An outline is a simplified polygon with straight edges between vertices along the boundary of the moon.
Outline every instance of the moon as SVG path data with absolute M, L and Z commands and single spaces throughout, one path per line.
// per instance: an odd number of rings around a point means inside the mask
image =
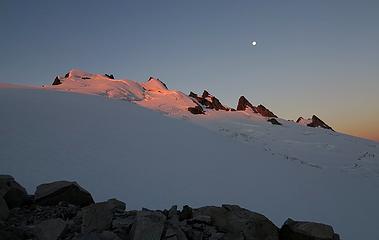
M 256 41 L 252 41 L 251 43 L 254 47 L 255 45 L 256 47 L 257 43 Z

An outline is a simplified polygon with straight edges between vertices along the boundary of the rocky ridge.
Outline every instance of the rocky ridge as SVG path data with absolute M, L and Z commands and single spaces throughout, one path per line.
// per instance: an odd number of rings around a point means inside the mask
M 319 127 L 327 129 L 334 131 L 332 128 L 319 118 L 315 115 L 313 115 L 311 119 L 304 119 L 303 117 L 299 117 L 296 122 L 297 123 L 305 125 L 309 127 Z
M 278 121 L 274 121 L 278 116 L 261 104 L 254 106 L 245 96 L 240 96 L 236 109 L 227 106 L 221 103 L 219 99 L 205 90 L 201 95 L 191 92 L 187 95 L 179 91 L 168 89 L 167 85 L 158 78 L 151 77 L 145 82 L 140 83 L 124 79 L 115 79 L 114 74 L 92 74 L 74 68 L 63 76 L 56 76 L 52 84 L 55 89 L 66 90 L 72 92 L 87 93 L 105 96 L 134 102 L 142 106 L 170 114 L 183 111 L 184 115 L 188 112 L 195 115 L 205 115 L 214 111 L 222 111 L 231 112 L 238 111 L 247 113 L 248 115 L 255 114 L 265 118 L 274 125 L 283 125 Z M 315 115 L 305 125 L 303 121 L 297 123 L 310 127 L 319 127 L 331 130 L 333 129 Z
M 157 240 L 226 240 L 230 239 L 261 240 L 339 240 L 339 235 L 335 233 L 331 226 L 319 223 L 296 221 L 289 219 L 279 228 L 263 215 L 240 207 L 236 205 L 209 206 L 198 208 L 192 208 L 186 205 L 179 211 L 176 205 L 164 210 L 152 210 L 148 209 L 136 210 L 127 210 L 125 203 L 115 199 L 111 199 L 104 202 L 94 203 L 91 194 L 75 182 L 61 181 L 39 185 L 34 195 L 20 194 L 13 198 L 3 198 L 10 192 L 24 189 L 10 175 L 0 175 L 0 240 L 8 240 L 29 239 L 38 240 L 92 240 L 138 240 L 142 239 Z

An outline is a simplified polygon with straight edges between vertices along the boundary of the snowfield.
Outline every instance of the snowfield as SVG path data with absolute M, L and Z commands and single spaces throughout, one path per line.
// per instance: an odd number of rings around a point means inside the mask
M 103 76 L 75 70 L 59 85 L 40 88 L 30 88 L 0 83 L 0 173 L 13 175 L 32 194 L 39 183 L 63 179 L 77 181 L 92 193 L 96 201 L 116 197 L 126 202 L 129 209 L 142 208 L 168 208 L 174 204 L 188 204 L 192 206 L 217 205 L 224 203 L 238 204 L 253 211 L 262 213 L 279 226 L 289 217 L 299 220 L 322 222 L 333 226 L 342 239 L 378 239 L 379 231 L 379 144 L 374 142 L 319 128 L 313 128 L 282 119 L 277 120 L 284 125 L 278 126 L 267 122 L 267 118 L 248 111 L 219 111 L 207 110 L 206 115 L 193 115 L 187 111 L 188 106 L 197 105 L 183 92 L 168 89 L 156 78 L 142 84 L 134 81 L 108 79 Z

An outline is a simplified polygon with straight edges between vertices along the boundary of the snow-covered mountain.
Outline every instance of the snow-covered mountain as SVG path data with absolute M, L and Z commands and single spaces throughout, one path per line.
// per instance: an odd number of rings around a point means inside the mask
M 0 172 L 14 175 L 31 193 L 37 184 L 61 178 L 80 181 L 100 201 L 114 196 L 126 202 L 129 208 L 149 207 L 154 208 L 164 208 L 176 203 L 197 206 L 209 204 L 234 203 L 262 213 L 279 225 L 288 217 L 301 220 L 317 221 L 331 224 L 343 239 L 376 239 L 379 227 L 377 219 L 379 212 L 379 144 L 333 131 L 322 120 L 315 116 L 308 120 L 300 119 L 298 123 L 279 118 L 263 105 L 255 106 L 242 96 L 236 109 L 224 105 L 221 100 L 206 91 L 200 96 L 193 93 L 189 95 L 169 88 L 160 79 L 152 78 L 142 83 L 129 80 L 116 80 L 112 75 L 92 74 L 77 70 L 72 70 L 64 76 L 58 76 L 52 85 L 40 87 L 30 87 L 7 84 L 0 84 Z

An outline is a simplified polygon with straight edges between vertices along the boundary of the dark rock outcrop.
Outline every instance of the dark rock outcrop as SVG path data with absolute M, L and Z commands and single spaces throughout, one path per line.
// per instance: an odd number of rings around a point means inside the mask
M 307 120 L 302 117 L 299 117 L 296 122 L 297 123 L 306 122 L 308 124 L 306 124 L 307 126 L 312 127 L 322 127 L 320 128 L 328 129 L 334 131 L 332 128 L 315 115 L 313 115 L 311 119 L 307 119 Z M 304 123 L 303 124 L 305 125 Z
M 276 118 L 278 117 L 268 109 L 262 105 L 258 105 L 256 108 L 256 111 L 260 114 L 265 117 L 269 117 Z
M 199 96 L 195 93 L 194 93 L 191 91 L 189 95 L 189 97 L 191 97 L 197 99 L 198 97 Z
M 115 79 L 113 74 L 106 74 L 104 75 L 110 79 Z
M 198 95 L 192 92 L 190 92 L 189 96 L 193 98 L 195 100 L 200 104 L 204 106 L 209 109 L 213 109 L 217 111 L 220 110 L 229 111 L 230 109 L 222 105 L 220 101 L 214 96 L 208 93 L 210 92 L 206 91 L 205 89 L 202 95 L 203 96 L 198 96 Z
M 266 121 L 273 123 L 271 124 L 275 125 L 282 125 L 278 120 L 274 118 L 271 118 Z
M 264 216 L 260 214 L 253 212 L 235 205 L 222 205 L 222 207 L 204 207 L 194 210 L 194 217 L 201 215 L 204 216 L 210 216 L 212 220 L 212 224 L 221 232 L 225 233 L 224 239 L 254 239 L 271 240 L 278 239 L 279 233 L 278 228 L 268 219 Z
M 257 113 L 256 109 L 255 111 L 255 106 L 254 106 L 243 96 L 241 96 L 238 101 L 237 110 L 238 111 L 244 111 L 249 108 L 253 110 L 253 111 Z
M 158 78 L 150 77 L 149 77 L 148 81 L 156 80 L 157 81 L 161 83 L 166 90 L 168 90 L 168 89 L 167 85 Z
M 299 117 L 296 121 L 296 123 L 298 123 L 306 119 L 302 118 L 304 117 Z
M 263 116 L 266 117 L 277 118 L 277 116 L 268 109 L 262 105 L 254 106 L 243 96 L 242 95 L 239 99 L 237 107 L 237 111 L 244 111 L 248 109 L 250 109 L 256 113 L 258 113 Z
M 23 187 L 18 183 L 15 180 L 12 176 L 8 175 L 0 175 L 0 197 L 2 197 L 5 201 L 6 202 L 9 209 L 22 206 L 25 202 L 27 197 L 27 193 L 24 187 Z
M 67 202 L 71 204 L 83 207 L 94 203 L 91 194 L 80 186 L 75 182 L 63 181 L 57 181 L 55 182 L 39 185 L 35 193 L 35 202 L 41 205 L 55 205 L 62 201 Z
M 185 205 L 182 210 L 179 214 L 179 220 L 182 221 L 187 219 L 191 219 L 193 216 L 193 212 L 192 208 L 187 205 Z
M 338 234 L 336 234 L 331 226 L 319 223 L 295 221 L 291 219 L 287 219 L 280 230 L 280 239 L 291 240 L 338 240 L 340 239 Z
M 3 198 L 4 197 L 0 196 L 0 220 L 6 220 L 8 218 L 9 214 L 9 209 L 6 202 Z
M 313 115 L 312 118 L 312 122 L 308 124 L 307 125 L 307 126 L 312 127 L 319 127 L 327 129 L 333 130 L 333 129 L 320 119 L 315 115 Z
M 115 199 L 111 199 L 106 202 L 96 203 L 83 208 L 82 213 L 83 220 L 82 221 L 82 232 L 87 233 L 96 231 L 100 231 L 109 230 L 111 226 L 114 212 L 117 210 L 124 211 L 125 209 L 125 204 Z
M 38 240 L 57 240 L 62 234 L 66 228 L 67 224 L 65 221 L 60 218 L 52 218 L 54 219 L 50 219 L 43 221 L 36 225 L 33 231 Z
M 160 240 L 164 230 L 165 223 L 166 217 L 161 213 L 157 211 L 148 211 L 144 210 L 146 211 L 141 211 L 137 213 L 136 221 L 133 225 L 132 229 L 131 230 L 131 239 L 134 240 L 142 240 L 146 239 L 153 240 Z
M 188 111 L 192 113 L 193 114 L 205 114 L 203 108 L 200 106 L 198 105 L 194 107 L 188 107 Z
M 62 83 L 58 76 L 56 76 L 52 84 L 53 85 L 58 85 L 62 84 Z

